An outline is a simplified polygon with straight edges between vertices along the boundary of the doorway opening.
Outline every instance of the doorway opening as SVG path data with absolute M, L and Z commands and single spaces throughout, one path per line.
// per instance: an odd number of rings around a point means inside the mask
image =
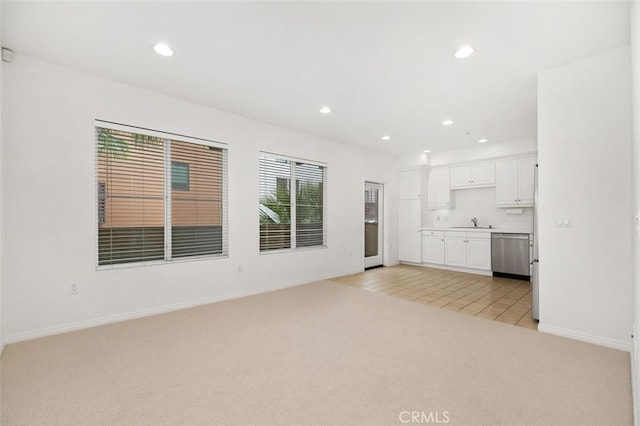
M 378 183 L 365 182 L 364 201 L 364 230 L 365 260 L 364 265 L 365 269 L 381 266 L 383 265 L 383 185 Z

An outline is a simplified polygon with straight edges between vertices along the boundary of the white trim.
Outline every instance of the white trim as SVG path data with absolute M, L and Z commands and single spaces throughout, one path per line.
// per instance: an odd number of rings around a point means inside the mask
M 375 267 L 385 264 L 385 243 L 384 232 L 385 220 L 384 207 L 385 185 L 382 183 L 365 180 L 364 182 L 363 193 L 366 193 L 367 185 L 371 185 L 379 188 L 378 199 L 378 255 L 366 257 L 366 252 L 364 255 L 364 269 Z M 366 224 L 363 219 L 363 228 L 362 235 L 366 236 Z M 366 201 L 363 200 L 363 206 L 362 211 L 364 217 Z M 376 263 L 378 258 L 380 259 L 380 264 Z
M 267 286 L 224 294 L 190 301 L 150 308 L 83 321 L 53 326 L 15 334 L 6 337 L 3 343 L 9 344 L 32 339 L 75 331 L 119 322 L 141 318 L 199 306 L 275 291 L 283 289 L 325 280 L 330 278 L 324 276 L 302 281 L 294 281 L 276 285 Z
M 164 139 L 164 152 L 163 156 L 164 162 L 163 166 L 164 170 L 163 194 L 164 200 L 164 245 L 164 261 L 172 261 L 172 189 L 172 157 L 171 148 L 172 142 L 168 139 Z M 189 187 L 189 180 L 187 177 L 187 190 Z
M 492 271 L 482 270 L 469 268 L 444 265 L 427 263 L 406 263 L 412 265 L 431 268 L 436 269 L 448 270 L 458 272 L 470 273 L 473 274 L 487 276 L 493 276 Z M 399 262 L 401 263 L 405 263 L 407 262 Z
M 538 331 L 585 342 L 607 347 L 624 351 L 631 352 L 632 344 L 628 342 L 618 340 L 591 334 L 543 324 L 544 323 L 539 323 L 538 327 Z

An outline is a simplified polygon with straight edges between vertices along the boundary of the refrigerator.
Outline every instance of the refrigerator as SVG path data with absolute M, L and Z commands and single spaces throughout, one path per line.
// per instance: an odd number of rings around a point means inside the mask
M 538 233 L 538 184 L 538 164 L 536 164 L 534 170 L 534 190 L 533 225 L 533 245 L 531 265 L 532 265 L 532 273 L 531 277 L 532 287 L 531 317 L 535 320 L 539 320 L 539 274 Z

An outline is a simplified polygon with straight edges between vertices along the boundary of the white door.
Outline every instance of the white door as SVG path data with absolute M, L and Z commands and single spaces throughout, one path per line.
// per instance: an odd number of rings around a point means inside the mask
M 466 266 L 466 241 L 464 236 L 445 236 L 445 265 L 464 267 Z
M 433 209 L 447 209 L 451 207 L 450 202 L 450 173 L 448 168 L 442 168 L 438 169 L 433 169 L 429 171 L 428 175 L 427 190 L 428 188 L 427 200 L 428 208 Z
M 365 268 L 369 268 L 383 265 L 383 184 L 365 182 L 364 203 L 364 230 L 365 252 Z
M 471 167 L 471 181 L 473 185 L 491 185 L 495 183 L 495 163 L 490 163 L 486 164 L 475 165 Z
M 421 212 L 420 199 L 414 199 L 400 200 L 399 217 L 399 260 L 408 262 L 417 263 L 421 263 Z
M 471 167 L 467 166 L 461 167 L 450 168 L 450 187 L 465 187 L 469 186 L 472 182 Z
M 400 199 L 411 199 L 420 198 L 421 188 L 421 170 L 419 169 L 400 170 L 399 177 L 399 191 Z
M 537 162 L 537 158 L 528 158 L 524 159 L 518 160 L 518 179 L 519 205 L 533 205 L 534 199 L 534 174 L 535 166 Z
M 491 240 L 488 238 L 467 238 L 467 267 L 470 268 L 484 270 L 491 270 Z
M 496 162 L 496 205 L 501 206 L 501 205 L 506 206 L 516 205 L 518 197 L 518 164 L 516 160 Z
M 442 236 L 422 235 L 422 263 L 440 264 L 444 264 L 444 237 Z

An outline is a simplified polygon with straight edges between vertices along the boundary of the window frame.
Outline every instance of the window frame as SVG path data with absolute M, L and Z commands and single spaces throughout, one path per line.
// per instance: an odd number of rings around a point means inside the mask
M 160 131 L 137 126 L 127 125 L 105 120 L 95 119 L 93 124 L 94 162 L 95 169 L 94 192 L 95 200 L 94 204 L 95 212 L 94 222 L 95 232 L 95 271 L 129 268 L 206 260 L 229 258 L 229 245 L 228 241 L 229 229 L 228 198 L 228 167 L 229 149 L 228 144 L 207 139 L 188 136 L 164 131 Z M 164 181 L 164 258 L 162 259 L 110 264 L 100 264 L 99 251 L 100 199 L 98 191 L 100 182 L 98 162 L 99 156 L 97 134 L 98 128 L 132 133 L 159 138 L 164 140 L 164 165 L 163 169 Z M 171 168 L 171 141 L 182 142 L 200 145 L 222 150 L 223 154 L 222 169 L 222 192 L 221 196 L 222 210 L 222 254 L 207 254 L 173 258 L 171 242 L 172 231 L 171 212 L 172 189 Z
M 260 255 L 264 255 L 312 250 L 328 249 L 328 163 L 294 157 L 265 151 L 260 151 L 258 157 L 258 226 L 258 242 L 261 236 L 260 225 L 260 215 L 261 195 L 260 191 L 261 183 L 260 177 L 261 165 L 261 158 L 264 157 L 275 160 L 285 161 L 289 162 L 290 172 L 288 187 L 291 201 L 290 210 L 290 243 L 291 247 L 285 248 L 266 250 L 260 250 L 260 241 L 257 248 Z M 322 210 L 322 231 L 323 243 L 318 245 L 306 246 L 302 246 L 298 247 L 297 240 L 297 197 L 299 181 L 297 178 L 295 168 L 298 163 L 307 165 L 311 165 L 321 167 L 323 171 L 322 188 L 323 197 Z M 291 182 L 297 182 L 292 185 Z

